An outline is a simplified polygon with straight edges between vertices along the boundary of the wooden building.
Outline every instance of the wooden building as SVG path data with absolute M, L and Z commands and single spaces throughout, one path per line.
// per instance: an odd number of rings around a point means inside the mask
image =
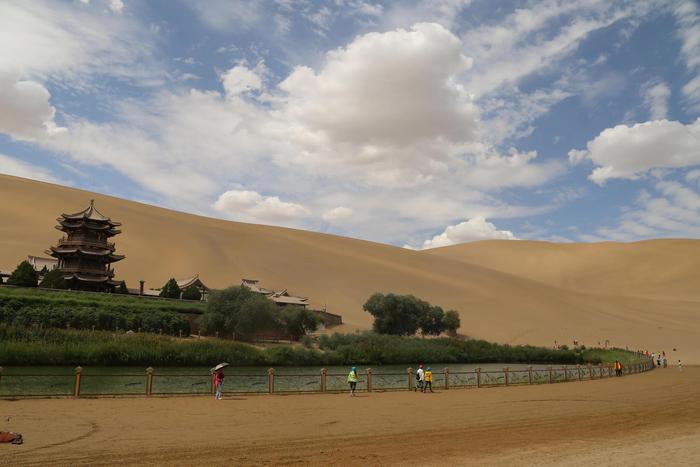
M 64 273 L 64 277 L 70 289 L 98 291 L 112 291 L 122 283 L 114 279 L 114 271 L 111 266 L 112 263 L 122 260 L 125 256 L 115 254 L 115 244 L 107 240 L 122 232 L 118 228 L 121 224 L 101 214 L 94 206 L 94 200 L 90 200 L 90 206 L 83 210 L 74 214 L 63 214 L 56 220 L 60 223 L 55 227 L 67 235 L 60 238 L 56 246 L 52 246 L 45 252 L 58 260 L 58 268 Z

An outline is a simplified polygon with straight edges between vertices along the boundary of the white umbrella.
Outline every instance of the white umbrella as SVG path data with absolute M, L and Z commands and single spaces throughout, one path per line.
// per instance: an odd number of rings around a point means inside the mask
M 214 369 L 215 371 L 225 367 L 229 366 L 229 363 L 225 362 L 218 364 Z

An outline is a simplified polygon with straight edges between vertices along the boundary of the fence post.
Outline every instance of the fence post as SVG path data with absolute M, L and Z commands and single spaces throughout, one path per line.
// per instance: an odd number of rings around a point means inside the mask
M 481 386 L 481 368 L 476 368 L 475 373 L 476 371 L 477 387 L 478 388 L 482 387 Z
M 146 396 L 149 397 L 151 396 L 152 392 L 153 375 L 153 371 L 154 371 L 152 367 L 148 367 L 146 370 L 147 375 L 146 386 Z
M 599 363 L 599 379 L 602 379 L 603 377 L 603 364 L 601 363 Z
M 528 384 L 531 385 L 533 384 L 532 371 L 532 366 L 529 366 L 528 369 Z
M 548 369 L 549 377 L 549 383 L 552 384 L 553 382 L 553 369 L 550 365 Z
M 503 368 L 504 374 L 504 385 L 507 386 L 509 385 L 509 368 L 507 367 L 505 368 Z
M 612 377 L 612 371 L 613 369 L 611 364 L 608 364 L 608 377 Z
M 275 372 L 274 368 L 270 368 L 269 370 L 268 368 L 268 393 L 271 394 L 274 392 L 274 386 Z
M 587 368 L 588 366 L 589 376 L 589 380 L 592 380 L 593 378 L 592 366 L 591 363 L 588 363 Z
M 74 393 L 74 397 L 79 397 L 80 395 L 81 379 L 82 368 L 79 366 L 75 368 L 75 376 Z
M 449 368 L 445 367 L 444 370 L 444 386 L 445 390 L 448 390 L 449 388 Z
M 320 370 L 321 378 L 321 392 L 326 392 L 327 390 L 327 369 L 323 368 Z
M 408 390 L 410 391 L 413 387 L 413 370 L 410 366 L 407 370 Z
M 565 380 L 566 381 L 568 381 L 568 371 L 566 366 L 563 366 L 562 368 L 564 372 Z
M 373 369 L 369 368 L 366 370 L 367 380 L 367 392 L 372 392 L 372 370 Z
M 581 368 L 580 364 L 577 364 L 578 380 L 581 381 L 582 379 Z
M 3 371 L 3 367 L 0 366 L 0 382 L 1 382 Z
M 213 369 L 210 369 L 210 378 L 211 376 L 210 390 L 211 394 L 215 394 L 215 373 Z

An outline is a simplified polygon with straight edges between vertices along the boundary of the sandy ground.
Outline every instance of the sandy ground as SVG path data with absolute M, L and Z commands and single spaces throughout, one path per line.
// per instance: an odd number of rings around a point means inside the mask
M 657 370 L 649 373 L 609 379 L 538 386 L 439 391 L 434 394 L 398 392 L 363 394 L 352 399 L 345 394 L 233 397 L 217 402 L 210 397 L 0 401 L 0 427 L 22 432 L 27 440 L 23 446 L 0 445 L 0 465 L 93 465 L 116 464 L 187 465 L 537 465 L 700 465 L 700 367 L 690 367 L 680 374 L 677 369 Z
M 12 269 L 28 255 L 40 255 L 63 234 L 53 228 L 58 214 L 83 210 L 93 197 L 100 211 L 123 224 L 123 233 L 115 238 L 118 252 L 127 258 L 115 265 L 117 276 L 136 288 L 139 279 L 145 279 L 147 287 L 160 287 L 170 277 L 184 278 L 198 273 L 209 287 L 219 288 L 240 283 L 242 277 L 260 279 L 264 286 L 310 297 L 312 306 L 342 315 L 346 324 L 340 331 L 370 328 L 371 316 L 362 310 L 362 305 L 373 292 L 390 292 L 415 295 L 447 309 L 460 311 L 463 335 L 504 343 L 550 345 L 556 341 L 570 345 L 574 339 L 590 347 L 609 340 L 611 345 L 671 354 L 672 361 L 700 364 L 700 286 L 700 240 L 661 240 L 633 243 L 559 244 L 519 241 L 488 241 L 418 252 L 397 247 L 318 233 L 210 219 L 55 185 L 0 175 L 0 253 L 0 269 Z

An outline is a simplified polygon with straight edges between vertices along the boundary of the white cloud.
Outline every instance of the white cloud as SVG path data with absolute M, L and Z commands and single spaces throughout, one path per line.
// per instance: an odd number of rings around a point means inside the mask
M 258 91 L 262 89 L 263 85 L 261 77 L 254 71 L 242 65 L 237 65 L 222 74 L 221 78 L 225 92 L 228 97 L 244 94 L 249 94 L 254 91 Z
M 644 103 L 649 110 L 649 115 L 651 120 L 659 120 L 667 118 L 668 110 L 668 101 L 671 95 L 671 91 L 666 83 L 662 82 L 656 83 L 648 83 L 642 87 L 642 94 L 644 101 Z
M 121 14 L 124 8 L 124 4 L 122 0 L 110 0 L 109 3 L 109 7 L 112 12 L 116 13 Z
M 30 164 L 15 158 L 0 153 L 0 173 L 25 178 L 44 181 L 52 183 L 59 183 L 60 181 L 55 177 L 45 168 L 36 165 Z
M 609 179 L 616 178 L 633 179 L 655 168 L 680 168 L 700 164 L 700 118 L 694 122 L 686 125 L 676 121 L 658 120 L 628 126 L 620 125 L 604 130 L 595 138 L 588 142 L 585 151 L 573 150 L 568 153 L 572 163 L 578 163 L 587 158 L 599 167 L 594 169 L 589 178 L 596 183 L 603 184 Z
M 350 208 L 342 206 L 338 206 L 326 211 L 322 216 L 325 221 L 332 223 L 337 222 L 341 222 L 353 216 L 354 210 Z
M 164 73 L 153 59 L 153 42 L 150 32 L 143 30 L 139 24 L 122 15 L 106 15 L 89 5 L 80 7 L 66 2 L 49 2 L 39 0 L 30 2 L 6 1 L 0 3 L 0 70 L 17 70 L 23 80 L 29 78 L 42 81 L 52 79 L 62 85 L 84 86 L 92 75 L 107 75 L 132 82 L 147 83 L 162 83 Z
M 230 190 L 221 194 L 214 205 L 215 209 L 230 218 L 241 221 L 261 223 L 265 224 L 270 223 L 277 225 L 291 225 L 298 224 L 304 218 L 310 215 L 310 211 L 300 204 L 282 201 L 276 196 L 264 196 L 254 191 L 242 190 Z
M 441 247 L 479 240 L 494 239 L 514 240 L 517 239 L 511 231 L 503 230 L 498 230 L 494 224 L 486 221 L 483 217 L 473 217 L 473 218 L 455 225 L 451 225 L 446 228 L 444 232 L 424 242 L 421 249 L 425 249 Z
M 696 74 L 693 78 L 683 86 L 682 91 L 686 97 L 691 106 L 696 110 L 700 109 L 700 8 L 691 0 L 678 2 L 674 12 L 679 26 L 677 32 L 682 44 L 680 53 L 687 69 Z
M 50 95 L 47 89 L 41 84 L 31 81 L 18 80 L 18 74 L 3 72 L 0 68 L 0 133 L 5 133 L 16 139 L 31 140 L 39 136 L 60 131 L 54 121 L 55 108 L 49 104 Z
M 700 193 L 697 187 L 674 181 L 660 180 L 653 185 L 653 193 L 642 191 L 635 205 L 624 210 L 621 216 L 621 220 L 616 226 L 597 228 L 595 237 L 581 237 L 585 240 L 604 240 L 631 241 L 648 238 L 671 237 L 684 237 L 695 238 L 700 237 Z

